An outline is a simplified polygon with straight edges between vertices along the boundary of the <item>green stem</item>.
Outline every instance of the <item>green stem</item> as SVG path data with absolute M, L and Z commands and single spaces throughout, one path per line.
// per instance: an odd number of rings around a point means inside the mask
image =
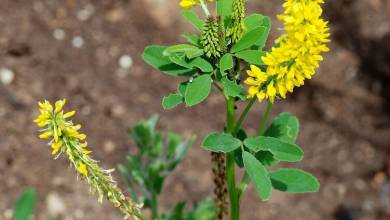
M 156 195 L 154 194 L 153 193 L 151 200 L 151 206 L 152 216 L 152 220 L 154 220 L 159 219 L 158 208 L 158 200 Z
M 238 121 L 237 122 L 233 131 L 233 134 L 236 135 L 241 127 L 241 126 L 247 115 L 249 111 L 252 107 L 256 100 L 255 96 L 254 98 L 252 98 L 242 113 Z
M 234 152 L 227 153 L 226 167 L 227 173 L 227 182 L 228 190 L 230 201 L 230 210 L 231 220 L 239 220 L 239 206 L 237 194 L 237 190 L 235 180 L 235 167 L 234 154 Z M 234 98 L 230 97 L 228 97 L 226 101 L 227 106 L 227 118 L 226 127 L 227 133 L 233 134 L 234 129 L 235 115 L 235 103 Z
M 210 15 L 210 13 L 207 6 L 204 1 L 205 0 L 200 0 L 201 6 L 206 16 L 209 17 Z
M 269 102 L 268 102 L 265 113 L 264 114 L 260 122 L 259 129 L 258 127 L 257 135 L 260 136 L 264 133 L 265 129 L 266 126 L 272 109 L 273 103 Z
M 243 177 L 237 190 L 238 201 L 239 200 L 240 200 L 242 194 L 245 190 L 247 186 L 250 181 L 250 180 L 249 176 L 247 172 L 245 172 Z

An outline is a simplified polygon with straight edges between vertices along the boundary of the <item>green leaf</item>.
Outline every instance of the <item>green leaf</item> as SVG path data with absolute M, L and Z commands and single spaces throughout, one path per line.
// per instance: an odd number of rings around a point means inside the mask
M 216 7 L 217 15 L 221 17 L 223 22 L 224 22 L 224 26 L 227 27 L 232 13 L 232 6 L 233 0 L 217 0 L 216 3 Z
M 207 98 L 211 90 L 212 81 L 211 76 L 207 74 L 196 77 L 193 81 L 188 84 L 185 94 L 185 102 L 187 106 L 193 106 L 200 103 L 201 102 Z
M 242 85 L 237 85 L 236 82 L 230 80 L 225 77 L 222 80 L 222 81 L 224 88 L 224 93 L 229 96 L 234 97 L 238 97 L 242 100 L 246 100 L 246 97 L 244 89 Z
M 245 169 L 248 174 L 253 182 L 255 186 L 257 192 L 262 201 L 266 201 L 270 198 L 272 190 L 271 181 L 269 177 L 268 172 L 264 166 L 251 154 L 247 152 L 243 152 L 243 160 Z
M 202 31 L 204 24 L 204 23 L 198 16 L 194 11 L 190 10 L 183 10 L 181 14 L 185 19 L 186 20 L 192 24 L 197 30 Z
M 15 206 L 14 215 L 13 220 L 27 220 L 31 219 L 35 206 L 36 200 L 36 194 L 34 189 L 30 188 L 27 189 L 23 191 L 23 192 L 18 199 Z
M 287 168 L 283 168 L 272 172 L 269 174 L 270 176 L 273 188 L 284 192 L 295 193 L 299 193 L 316 192 L 319 190 L 320 184 L 318 180 L 313 175 L 309 173 L 299 169 Z
M 275 158 L 273 154 L 269 151 L 260 151 L 256 153 L 255 156 L 263 165 L 267 167 L 278 164 L 280 161 L 276 159 Z
M 265 30 L 261 36 L 256 43 L 257 47 L 257 49 L 262 50 L 264 47 L 268 38 L 271 28 L 271 23 L 272 23 L 270 18 L 266 16 L 264 16 L 263 22 L 261 26 L 265 28 Z
M 169 56 L 170 61 L 176 64 L 185 68 L 192 69 L 193 69 L 191 65 L 190 66 L 184 55 L 171 55 L 173 56 Z
M 240 147 L 241 146 L 241 142 L 240 140 L 233 137 L 232 135 L 224 133 L 211 133 L 203 140 L 202 147 L 207 150 L 213 152 L 223 152 L 225 153 L 230 152 Z
M 199 35 L 195 34 L 191 34 L 183 33 L 185 34 L 180 35 L 190 43 L 196 46 L 200 46 L 200 39 Z
M 220 71 L 222 74 L 226 74 L 225 71 L 230 69 L 233 68 L 233 59 L 231 55 L 229 54 L 225 54 L 221 59 L 219 64 L 220 70 Z
M 180 95 L 184 97 L 185 95 L 186 90 L 189 83 L 190 82 L 186 81 L 181 83 L 178 85 L 177 91 Z
M 235 54 L 235 56 L 246 61 L 247 62 L 251 64 L 258 65 L 263 65 L 262 56 L 266 55 L 265 54 L 265 52 L 260 50 L 244 50 L 246 51 L 242 51 Z
M 198 57 L 194 59 L 187 59 L 186 57 L 177 55 L 173 55 L 168 58 L 172 61 L 172 62 L 176 64 L 189 69 L 193 69 L 197 68 L 201 70 L 202 72 L 206 73 L 211 72 L 213 71 L 213 67 L 208 61 L 201 57 Z
M 213 67 L 208 61 L 201 57 L 198 57 L 188 63 L 193 67 L 199 68 L 203 73 L 213 72 Z
M 259 38 L 263 38 L 262 37 L 267 29 L 264 27 L 258 27 L 244 34 L 240 40 L 232 47 L 231 52 L 234 53 L 241 51 L 250 47 L 259 42 Z
M 174 63 L 167 57 L 163 56 L 163 51 L 167 48 L 163 46 L 149 46 L 147 47 L 146 47 L 142 56 L 145 62 L 153 67 L 158 70 L 169 75 L 176 76 L 190 76 L 194 74 L 196 70 L 190 70 L 192 69 L 185 68 Z
M 290 143 L 295 143 L 299 130 L 299 122 L 298 118 L 289 113 L 281 113 L 281 114 L 274 118 L 271 124 L 267 129 L 264 134 L 264 136 L 268 136 L 277 138 L 283 141 Z
M 164 97 L 162 103 L 162 105 L 165 111 L 166 110 L 171 109 L 182 103 L 183 103 L 184 99 L 183 98 L 180 94 L 169 94 L 169 95 Z
M 265 16 L 261 15 L 262 14 L 257 14 L 255 13 L 245 18 L 244 22 L 246 27 L 248 31 L 252 30 L 257 27 L 262 26 Z
M 203 55 L 203 50 L 193 45 L 185 44 L 177 44 L 179 45 L 174 45 L 169 47 L 164 50 L 162 54 L 165 56 L 182 55 L 184 54 L 187 58 L 191 59 Z
M 294 162 L 301 161 L 303 157 L 303 150 L 297 145 L 285 142 L 273 137 L 258 136 L 256 137 L 252 137 L 245 139 L 244 143 L 246 147 L 255 152 L 262 151 L 270 151 L 274 155 L 275 159 L 282 161 L 290 162 Z

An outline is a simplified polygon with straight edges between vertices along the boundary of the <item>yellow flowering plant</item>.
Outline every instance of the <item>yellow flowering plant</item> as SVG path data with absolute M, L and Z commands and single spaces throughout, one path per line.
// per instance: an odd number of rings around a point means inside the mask
M 284 33 L 277 39 L 271 49 L 264 48 L 271 28 L 271 18 L 257 13 L 246 15 L 246 0 L 218 0 L 214 1 L 194 0 L 180 0 L 179 5 L 184 9 L 180 15 L 196 29 L 196 33 L 181 35 L 188 42 L 170 46 L 153 45 L 145 48 L 143 55 L 145 62 L 163 73 L 183 79 L 175 91 L 163 98 L 162 107 L 167 110 L 183 104 L 189 108 L 202 102 L 210 95 L 213 86 L 226 101 L 226 122 L 222 132 L 212 132 L 202 141 L 202 148 L 211 152 L 215 187 L 216 219 L 221 220 L 229 214 L 231 220 L 238 220 L 240 216 L 240 199 L 249 183 L 253 183 L 261 201 L 267 201 L 271 198 L 272 189 L 292 193 L 316 192 L 319 188 L 319 182 L 313 175 L 300 169 L 290 168 L 276 168 L 272 167 L 280 162 L 297 162 L 303 160 L 303 151 L 296 143 L 299 127 L 298 119 L 290 113 L 282 113 L 269 122 L 273 104 L 281 101 L 307 80 L 312 78 L 323 58 L 321 53 L 329 51 L 327 45 L 330 36 L 327 22 L 321 17 L 323 0 L 285 0 L 283 6 L 284 12 L 277 17 L 283 24 Z M 256 101 L 267 103 L 263 116 L 259 121 L 259 127 L 255 135 L 246 134 L 243 124 Z M 243 169 L 243 175 L 240 182 L 236 181 L 236 167 Z M 239 102 L 246 103 L 246 107 L 240 113 L 237 109 Z M 197 14 L 193 7 L 201 7 L 203 15 Z M 209 11 L 208 6 L 215 3 L 215 11 Z
M 184 212 L 184 203 L 179 203 L 168 213 L 159 213 L 158 200 L 165 178 L 182 160 L 194 139 L 185 140 L 173 133 L 169 133 L 165 139 L 161 133 L 155 129 L 158 117 L 152 117 L 149 121 L 141 122 L 129 131 L 139 150 L 138 154 L 129 154 L 125 163 L 118 167 L 129 189 L 130 197 L 125 197 L 110 174 L 114 171 L 102 169 L 96 160 L 92 159 L 86 140 L 86 135 L 80 132 L 81 126 L 69 119 L 75 115 L 75 111 L 64 112 L 65 99 L 57 101 L 53 105 L 47 101 L 38 103 L 40 115 L 33 121 L 41 128 L 40 138 L 47 139 L 55 157 L 65 155 L 80 178 L 89 184 L 92 192 L 97 193 L 100 201 L 105 198 L 121 211 L 125 218 L 140 219 L 148 219 L 141 211 L 142 208 L 150 208 L 152 220 L 214 220 L 222 220 L 228 217 L 232 220 L 240 220 L 240 199 L 251 182 L 262 202 L 269 200 L 273 190 L 291 193 L 306 193 L 319 191 L 320 183 L 313 175 L 300 169 L 274 167 L 281 162 L 292 163 L 302 161 L 304 152 L 296 143 L 299 130 L 299 120 L 288 112 L 279 114 L 269 123 L 273 104 L 287 98 L 289 94 L 313 77 L 323 58 L 322 53 L 328 51 L 329 29 L 325 20 L 321 18 L 323 0 L 285 0 L 283 6 L 284 12 L 277 17 L 283 24 L 284 32 L 269 50 L 265 47 L 271 27 L 271 18 L 257 13 L 247 15 L 246 0 L 178 0 L 179 5 L 183 8 L 182 17 L 197 29 L 195 33 L 181 35 L 187 43 L 168 46 L 154 45 L 146 47 L 143 54 L 144 61 L 160 72 L 182 79 L 176 90 L 163 98 L 162 106 L 166 111 L 182 104 L 189 107 L 202 103 L 211 93 L 213 87 L 224 98 L 226 105 L 226 123 L 222 131 L 209 133 L 203 140 L 201 146 L 205 150 L 210 151 L 214 184 L 214 204 L 207 200 L 199 204 L 190 212 Z M 243 125 L 256 102 L 267 102 L 255 134 L 248 134 Z M 236 169 L 241 169 L 243 174 L 238 182 Z M 198 14 L 193 8 L 200 7 L 203 15 Z M 210 4 L 215 4 L 215 11 L 209 11 Z M 238 110 L 241 102 L 246 108 Z

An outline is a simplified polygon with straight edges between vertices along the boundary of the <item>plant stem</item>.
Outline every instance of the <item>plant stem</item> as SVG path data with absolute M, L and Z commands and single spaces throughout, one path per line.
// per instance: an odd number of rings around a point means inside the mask
M 260 123 L 257 133 L 258 136 L 262 135 L 264 133 L 266 125 L 272 109 L 273 103 L 269 102 L 268 102 L 265 113 L 264 114 L 260 122 Z
M 158 208 L 158 201 L 157 196 L 153 193 L 152 192 L 151 204 L 152 220 L 159 219 Z
M 250 180 L 249 176 L 247 172 L 245 172 L 243 177 L 241 181 L 237 190 L 237 195 L 239 201 L 240 199 L 242 194 L 245 190 Z
M 230 212 L 231 220 L 239 220 L 239 205 L 238 201 L 236 185 L 235 180 L 235 168 L 234 153 L 232 152 L 228 152 L 230 153 L 227 153 L 226 167 L 227 173 L 227 183 L 230 201 Z M 235 114 L 235 103 L 234 98 L 230 97 L 229 96 L 226 100 L 227 108 L 227 115 L 226 128 L 227 132 L 233 135 L 234 128 Z
M 241 126 L 247 115 L 249 111 L 252 107 L 256 100 L 256 97 L 255 97 L 253 98 L 252 98 L 242 113 L 238 121 L 237 122 L 233 131 L 233 134 L 236 135 L 241 127 Z
M 204 1 L 205 0 L 200 0 L 201 6 L 206 16 L 209 17 L 210 15 L 210 13 L 207 6 Z

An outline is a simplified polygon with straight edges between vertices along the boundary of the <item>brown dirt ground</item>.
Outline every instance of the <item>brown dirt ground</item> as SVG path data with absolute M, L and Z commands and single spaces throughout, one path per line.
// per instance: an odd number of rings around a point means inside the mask
M 104 167 L 114 167 L 134 145 L 126 135 L 127 128 L 142 118 L 146 118 L 157 112 L 161 117 L 160 127 L 169 128 L 188 136 L 193 133 L 198 134 L 198 140 L 179 169 L 168 180 L 161 200 L 162 210 L 171 209 L 177 200 L 196 201 L 212 193 L 209 155 L 198 147 L 201 138 L 209 132 L 222 128 L 224 119 L 223 100 L 214 94 L 204 104 L 191 108 L 180 107 L 175 110 L 164 112 L 160 105 L 163 95 L 175 89 L 177 80 L 154 71 L 142 62 L 139 55 L 147 44 L 172 44 L 180 40 L 178 36 L 183 30 L 192 31 L 180 18 L 176 1 L 162 0 L 102 0 L 98 1 L 54 0 L 0 0 L 0 68 L 10 68 L 15 74 L 15 79 L 9 84 L 0 84 L 0 219 L 5 219 L 15 200 L 24 187 L 31 186 L 37 189 L 39 199 L 35 219 L 44 219 L 54 212 L 48 203 L 54 197 L 61 200 L 65 209 L 59 211 L 64 219 L 121 219 L 121 215 L 107 203 L 100 206 L 82 182 L 76 180 L 73 172 L 63 158 L 53 161 L 44 142 L 36 138 L 37 131 L 31 120 L 37 115 L 36 102 L 43 99 L 53 100 L 64 97 L 69 99 L 69 109 L 78 109 L 77 121 L 82 123 L 96 157 Z M 323 184 L 318 194 L 290 195 L 275 192 L 269 203 L 260 203 L 252 187 L 245 195 L 242 210 L 244 220 L 271 219 L 283 220 L 354 219 L 364 220 L 390 219 L 390 151 L 389 97 L 390 63 L 388 57 L 390 50 L 390 3 L 386 0 L 329 0 L 325 8 L 325 14 L 330 19 L 333 36 L 331 48 L 315 78 L 274 109 L 273 115 L 283 111 L 290 111 L 301 119 L 301 131 L 298 141 L 306 152 L 305 160 L 297 166 L 314 172 Z M 281 1 L 250 1 L 251 9 L 272 16 L 281 11 Z M 123 53 L 130 55 L 134 62 L 129 70 L 119 69 L 118 60 Z M 257 106 L 258 111 L 252 114 L 246 126 L 253 132 L 262 110 Z M 72 40 L 78 36 L 82 37 L 84 43 L 81 48 L 72 47 Z M 271 38 L 277 38 L 280 24 L 275 23 Z M 61 29 L 66 34 L 62 40 L 55 39 L 53 34 L 61 35 Z

